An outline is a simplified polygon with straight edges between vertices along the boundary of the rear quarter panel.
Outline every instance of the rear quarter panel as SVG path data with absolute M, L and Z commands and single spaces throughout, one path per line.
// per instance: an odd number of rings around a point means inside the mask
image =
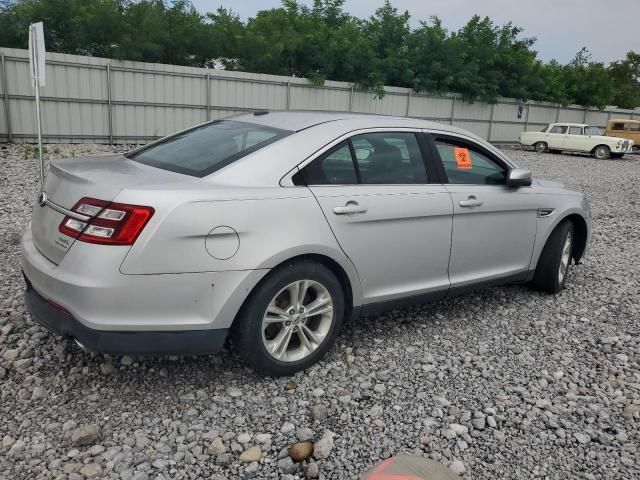
M 275 188 L 259 188 L 233 189 L 233 196 L 225 197 L 223 188 L 209 194 L 188 193 L 190 197 L 177 201 L 173 196 L 185 193 L 171 192 L 148 192 L 136 191 L 122 197 L 131 203 L 138 202 L 149 205 L 150 197 L 156 196 L 154 205 L 165 203 L 155 210 L 159 215 L 148 226 L 128 253 L 120 268 L 121 272 L 126 275 L 230 271 L 270 269 L 295 256 L 313 254 L 328 256 L 339 263 L 350 278 L 356 303 L 360 297 L 358 278 L 352 263 L 340 248 L 315 198 L 307 187 Z M 237 233 L 238 251 L 228 259 L 214 258 L 216 242 L 228 241 L 226 237 L 210 236 L 210 232 L 219 226 L 230 227 Z

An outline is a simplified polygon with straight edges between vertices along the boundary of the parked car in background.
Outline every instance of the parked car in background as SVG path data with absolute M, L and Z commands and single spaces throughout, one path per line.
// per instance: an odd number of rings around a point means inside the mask
M 532 131 L 522 132 L 520 136 L 520 143 L 524 146 L 533 146 L 537 152 L 541 153 L 549 151 L 554 152 L 566 151 L 590 153 L 599 159 L 620 158 L 626 153 L 632 152 L 634 143 L 632 140 L 616 138 L 603 135 L 603 131 L 600 127 L 574 123 L 551 123 L 538 132 Z
M 454 296 L 485 286 L 508 283 L 527 283 L 544 292 L 557 293 L 563 288 L 572 262 L 580 262 L 592 231 L 590 209 L 582 193 L 569 191 L 557 182 L 532 179 L 529 171 L 517 168 L 504 152 L 471 133 L 451 126 L 407 118 L 315 112 L 258 112 L 203 124 L 122 155 L 55 160 L 22 241 L 27 306 L 33 318 L 59 334 L 73 338 L 85 349 L 116 354 L 198 354 L 216 352 L 230 335 L 234 348 L 257 370 L 281 376 L 309 367 L 327 352 L 346 318 Z
M 640 120 L 622 119 L 610 119 L 607 123 L 604 134 L 608 136 L 628 139 L 633 141 L 636 148 L 640 147 Z

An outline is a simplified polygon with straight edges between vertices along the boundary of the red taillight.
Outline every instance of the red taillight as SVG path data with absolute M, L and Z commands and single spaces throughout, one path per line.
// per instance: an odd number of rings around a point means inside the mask
M 71 210 L 92 218 L 86 222 L 80 221 L 67 216 L 63 220 L 58 228 L 60 232 L 84 242 L 108 245 L 132 245 L 155 212 L 151 207 L 108 202 L 84 197 Z

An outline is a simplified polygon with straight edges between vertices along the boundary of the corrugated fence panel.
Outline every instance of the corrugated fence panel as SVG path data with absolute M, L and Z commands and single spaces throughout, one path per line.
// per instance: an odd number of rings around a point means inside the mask
M 539 130 L 542 126 L 556 121 L 557 107 L 529 104 L 528 108 L 529 112 L 528 118 L 529 130 Z
M 210 78 L 210 100 L 212 106 L 223 107 L 230 107 L 230 111 L 235 108 L 242 109 L 286 109 L 287 96 L 287 86 L 270 84 L 262 82 L 255 82 L 239 81 L 231 79 L 223 79 L 219 77 Z M 202 105 L 206 104 L 206 98 L 203 98 Z
M 585 109 L 582 110 L 570 108 L 560 109 L 560 112 L 558 122 L 561 122 L 584 123 L 585 117 Z
M 412 95 L 410 99 L 410 105 L 409 116 L 421 117 L 424 118 L 445 120 L 450 118 L 451 114 L 453 98 L 433 97 L 418 95 Z
M 290 108 L 294 110 L 316 110 L 339 111 L 349 111 L 351 91 L 342 89 L 326 89 L 319 87 L 311 87 L 292 83 L 290 93 L 291 97 Z
M 608 108 L 602 111 L 572 105 L 565 107 L 539 102 L 521 102 L 511 99 L 501 99 L 493 106 L 482 102 L 468 103 L 455 94 L 439 95 L 419 94 L 404 88 L 385 87 L 385 95 L 381 100 L 371 92 L 358 91 L 351 83 L 328 81 L 322 86 L 314 86 L 304 78 L 299 78 L 127 61 L 53 53 L 48 53 L 46 69 L 47 85 L 41 90 L 43 133 L 46 142 L 90 142 L 141 143 L 206 121 L 223 118 L 244 111 L 258 109 L 286 110 L 300 109 L 355 112 L 427 118 L 449 124 L 453 115 L 453 124 L 496 142 L 515 142 L 522 130 L 539 130 L 543 125 L 557 121 L 585 122 L 603 127 L 608 118 L 640 118 L 640 108 L 635 111 Z M 0 78 L 0 141 L 8 141 L 10 132 L 14 141 L 36 141 L 34 95 L 30 80 L 27 50 L 0 48 L 4 61 L 6 84 Z M 522 117 L 518 119 L 518 108 L 522 106 Z

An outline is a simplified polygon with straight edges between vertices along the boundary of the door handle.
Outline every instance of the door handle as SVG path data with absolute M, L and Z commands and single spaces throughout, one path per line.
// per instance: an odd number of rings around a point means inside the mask
M 334 207 L 333 212 L 337 215 L 344 215 L 361 214 L 367 212 L 367 208 L 360 206 L 357 202 L 353 201 L 349 201 L 343 206 Z
M 467 200 L 463 200 L 459 202 L 460 207 L 465 207 L 469 208 L 482 206 L 483 202 L 479 200 L 477 200 L 475 196 L 469 196 Z

